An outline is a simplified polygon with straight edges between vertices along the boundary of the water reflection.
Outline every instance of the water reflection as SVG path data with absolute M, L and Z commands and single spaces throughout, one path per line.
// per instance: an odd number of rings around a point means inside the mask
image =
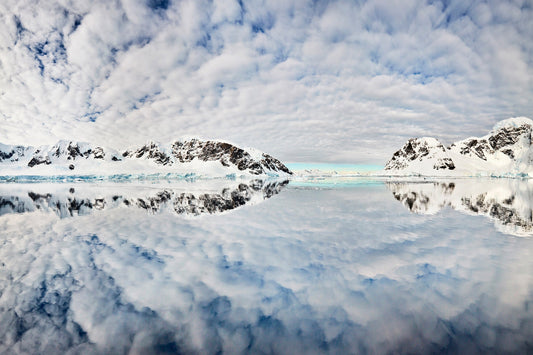
M 494 221 L 497 229 L 504 233 L 519 236 L 533 236 L 533 184 L 527 180 L 496 179 L 490 180 L 464 179 L 460 180 L 441 182 L 386 182 L 387 187 L 392 193 L 395 199 L 399 201 L 413 213 L 422 214 L 434 214 L 446 207 L 469 214 L 483 215 Z
M 22 213 L 38 211 L 52 212 L 62 218 L 86 215 L 95 211 L 123 207 L 136 208 L 155 213 L 166 211 L 176 214 L 197 216 L 203 214 L 214 214 L 232 210 L 247 204 L 260 202 L 277 194 L 288 184 L 288 180 L 276 181 L 267 181 L 257 179 L 249 181 L 236 183 L 229 181 L 215 188 L 209 184 L 201 183 L 158 188 L 141 188 L 129 186 L 111 185 L 106 188 L 95 188 L 89 185 L 80 184 L 75 187 L 67 188 L 60 184 L 50 184 L 18 185 L 0 185 L 0 215 L 15 213 Z
M 263 200 L 272 191 L 263 187 L 253 195 L 263 202 L 254 205 L 254 196 L 245 208 L 236 208 L 230 213 L 206 213 L 200 218 L 176 218 L 174 203 L 180 196 L 225 195 L 239 189 L 239 182 L 209 187 L 194 184 L 179 188 L 136 186 L 127 187 L 76 185 L 29 186 L 34 198 L 50 212 L 8 213 L 0 216 L 0 354 L 308 354 L 483 353 L 527 353 L 533 351 L 533 259 L 533 238 L 511 238 L 496 232 L 488 219 L 450 211 L 428 216 L 407 213 L 384 185 L 341 188 L 285 188 L 275 197 Z M 80 218 L 59 218 L 46 201 L 63 201 L 70 196 L 91 201 L 93 209 L 73 209 L 73 215 L 89 213 Z M 34 205 L 27 188 L 9 184 L 1 195 L 22 197 Z M 163 200 L 153 214 L 151 208 L 125 206 L 124 200 L 137 202 L 140 197 L 146 206 L 158 205 L 148 198 Z M 171 199 L 161 192 L 172 190 Z

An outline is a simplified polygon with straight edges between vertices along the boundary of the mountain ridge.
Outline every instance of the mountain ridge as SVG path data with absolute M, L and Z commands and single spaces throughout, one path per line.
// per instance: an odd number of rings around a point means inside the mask
M 390 160 L 386 163 L 384 171 L 386 175 L 396 175 L 403 176 L 410 175 L 433 176 L 515 176 L 528 177 L 533 176 L 533 150 L 532 143 L 533 121 L 525 117 L 515 117 L 498 122 L 487 135 L 480 137 L 470 137 L 453 143 L 449 146 L 444 146 L 438 139 L 431 137 L 412 138 L 407 141 L 404 146 L 394 153 Z
M 255 175 L 292 175 L 291 171 L 276 158 L 252 148 L 244 149 L 226 142 L 214 140 L 202 140 L 193 138 L 189 139 L 175 140 L 166 144 L 150 141 L 143 145 L 122 151 L 95 145 L 85 142 L 79 142 L 68 140 L 60 140 L 56 144 L 36 147 L 30 146 L 0 144 L 0 175 L 33 173 L 47 175 L 61 174 L 98 173 L 105 172 L 113 174 L 117 173 L 156 172 L 197 172 L 209 175 L 229 174 L 233 173 Z

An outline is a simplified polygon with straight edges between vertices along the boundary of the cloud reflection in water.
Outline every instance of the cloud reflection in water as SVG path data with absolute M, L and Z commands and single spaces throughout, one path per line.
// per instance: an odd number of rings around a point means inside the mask
M 533 238 L 512 238 L 495 231 L 489 220 L 446 209 L 435 215 L 413 215 L 396 202 L 384 185 L 336 189 L 289 188 L 260 204 L 223 214 L 206 214 L 199 218 L 178 218 L 168 209 L 152 215 L 139 208 L 108 208 L 77 218 L 57 218 L 56 213 L 19 213 L 1 215 L 0 256 L 0 353 L 59 353 L 359 353 L 524 352 L 532 349 L 533 319 L 533 291 L 532 258 Z

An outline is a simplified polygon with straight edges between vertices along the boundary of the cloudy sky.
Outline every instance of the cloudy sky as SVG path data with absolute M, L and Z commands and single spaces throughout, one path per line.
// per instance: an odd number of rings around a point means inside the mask
M 0 4 L 0 142 L 33 145 L 53 143 L 60 138 L 84 140 L 117 148 L 139 144 L 151 139 L 163 141 L 190 135 L 231 141 L 243 146 L 253 146 L 290 162 L 320 162 L 383 163 L 408 137 L 434 135 L 447 143 L 466 136 L 485 134 L 497 120 L 515 116 L 533 116 L 533 1 L 409 0 L 333 1 L 279 0 L 266 1 L 140 0 L 91 1 L 81 0 L 3 0 Z

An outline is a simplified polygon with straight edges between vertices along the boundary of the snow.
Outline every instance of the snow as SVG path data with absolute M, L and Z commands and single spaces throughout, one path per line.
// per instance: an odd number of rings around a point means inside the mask
M 192 175 L 198 178 L 223 177 L 228 175 L 239 176 L 258 176 L 247 170 L 241 170 L 234 164 L 228 162 L 229 166 L 224 166 L 219 160 L 205 161 L 196 158 L 182 163 L 172 155 L 172 143 L 166 144 L 150 141 L 145 146 L 154 146 L 154 150 L 165 154 L 170 158 L 170 163 L 165 165 L 157 163 L 153 158 L 148 158 L 148 153 L 139 158 L 135 156 L 124 157 L 118 151 L 104 147 L 98 147 L 87 143 L 62 140 L 52 146 L 26 147 L 23 155 L 0 161 L 0 176 L 51 176 L 62 177 L 66 176 L 99 179 L 111 176 L 118 176 L 121 180 L 130 175 L 133 179 L 142 178 L 147 175 L 164 177 L 171 173 L 173 180 Z M 259 162 L 263 157 L 263 153 L 256 149 L 244 150 L 249 153 L 253 160 Z M 289 175 L 281 171 L 270 171 L 264 166 L 266 176 L 284 176 Z M 29 167 L 28 163 L 34 157 L 51 162 L 39 164 Z M 8 153 L 13 150 L 15 146 L 0 145 L 0 151 Z M 102 159 L 95 158 L 95 152 L 99 149 L 103 149 L 105 154 Z M 74 147 L 80 151 L 72 156 L 69 152 L 69 146 Z M 140 147 L 129 149 L 128 152 L 136 152 Z M 200 152 L 196 150 L 193 155 Z
M 416 140 L 428 146 L 429 147 L 438 147 L 442 145 L 442 143 L 437 139 L 433 137 L 419 137 L 421 138 L 416 138 Z
M 512 118 L 506 119 L 499 122 L 493 127 L 492 131 L 496 131 L 502 129 L 502 128 L 515 127 L 513 128 L 519 127 L 523 125 L 528 125 L 533 126 L 533 120 L 530 119 L 526 117 L 514 117 Z
M 498 122 L 490 133 L 482 137 L 472 137 L 456 142 L 443 151 L 438 145 L 436 138 L 426 137 L 413 140 L 422 143 L 431 149 L 427 156 L 421 156 L 412 161 L 401 155 L 395 159 L 400 162 L 404 161 L 406 165 L 404 168 L 398 168 L 383 170 L 375 174 L 385 176 L 416 176 L 453 177 L 461 176 L 468 177 L 533 177 L 533 149 L 531 145 L 531 131 L 533 127 L 533 121 L 525 117 L 517 117 Z M 521 127 L 525 125 L 529 127 L 518 135 L 514 144 L 506 143 L 500 147 L 493 144 L 498 140 L 497 136 L 503 136 L 504 141 L 513 139 L 513 132 L 509 133 L 509 129 Z M 454 162 L 455 169 L 434 169 L 435 165 L 440 159 L 449 159 Z M 481 149 L 481 153 L 474 149 L 485 144 L 485 148 Z M 483 157 L 477 156 L 482 153 Z

